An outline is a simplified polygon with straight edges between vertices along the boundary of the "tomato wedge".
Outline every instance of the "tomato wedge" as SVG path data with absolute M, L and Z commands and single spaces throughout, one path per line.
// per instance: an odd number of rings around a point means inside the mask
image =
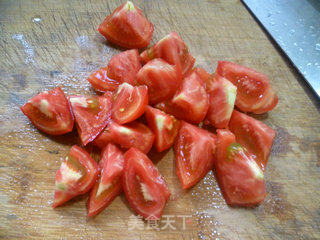
M 110 120 L 111 112 L 111 98 L 106 96 L 69 96 L 69 100 L 71 104 L 73 112 L 75 117 L 77 129 L 83 145 L 85 145 L 90 142 L 94 140 L 94 139 L 106 126 Z
M 122 179 L 123 188 L 127 199 L 132 208 L 140 215 L 147 219 L 152 220 L 160 219 L 165 206 L 170 196 L 170 192 L 163 177 L 161 175 L 156 167 L 148 157 L 137 149 L 131 147 L 124 155 L 124 165 Z
M 255 161 L 250 153 L 248 153 L 246 149 L 239 144 L 235 142 L 235 136 L 228 130 L 217 130 L 218 143 L 217 152 L 217 157 L 215 163 L 216 175 L 222 192 L 227 203 L 232 206 L 243 206 L 250 207 L 258 204 L 263 201 L 266 195 L 265 188 L 264 176 L 263 172 Z
M 120 125 L 113 121 L 111 121 L 103 132 L 95 139 L 93 143 L 100 148 L 105 147 L 108 143 L 112 142 L 120 145 L 122 148 L 126 149 L 134 147 L 145 153 L 149 152 L 153 144 L 154 140 L 154 135 L 152 131 L 145 125 L 137 121 L 131 122 L 125 125 Z
M 127 83 L 122 83 L 119 87 L 116 94 L 114 96 L 113 100 L 112 113 L 112 117 L 116 122 L 120 124 L 124 124 L 132 121 L 137 119 L 143 114 L 148 103 L 148 88 L 145 86 L 137 86 L 135 87 Z
M 176 167 L 176 173 L 180 180 L 183 190 L 191 187 L 198 183 L 212 168 L 214 159 L 216 144 L 216 139 L 215 135 L 205 130 L 188 123 L 181 121 L 181 125 L 174 148 L 175 149 Z
M 69 155 L 63 160 L 59 169 L 56 174 L 55 189 L 53 208 L 58 207 L 72 198 L 79 195 L 85 194 L 92 187 L 95 182 L 98 175 L 98 168 L 97 164 L 84 149 L 81 148 L 75 145 L 71 149 Z
M 179 90 L 176 93 L 172 100 L 160 103 L 156 105 L 156 108 L 160 109 L 167 113 L 172 115 L 180 119 L 193 123 L 197 124 L 201 122 L 205 117 L 207 113 L 209 105 L 208 104 L 208 97 L 206 92 L 204 83 L 200 77 L 194 72 L 184 78 Z
M 271 110 L 277 105 L 278 99 L 276 92 L 272 88 L 270 84 L 269 78 L 265 75 L 249 68 L 235 64 L 235 63 L 224 61 L 219 61 L 217 68 L 216 73 L 224 77 L 233 83 L 237 88 L 237 96 L 235 104 L 241 111 L 246 112 L 254 112 L 252 113 L 260 114 Z
M 116 146 L 112 144 L 108 144 L 104 149 L 101 154 L 99 165 L 100 177 L 93 187 L 90 193 L 87 203 L 88 216 L 90 217 L 100 213 L 103 210 L 122 192 L 122 187 L 121 178 L 123 170 L 123 164 L 124 160 L 123 157 L 123 153 Z
M 211 92 L 213 89 L 214 75 L 209 74 L 207 71 L 200 67 L 195 68 L 194 70 L 205 83 L 206 87 L 206 91 L 209 92 Z
M 141 60 L 145 63 L 155 58 L 161 58 L 173 65 L 178 66 L 181 70 L 183 76 L 186 76 L 191 70 L 195 62 L 195 58 L 189 53 L 187 45 L 183 41 L 176 32 L 172 32 L 159 41 L 148 49 L 141 53 Z
M 111 15 L 107 16 L 105 20 L 99 25 L 98 30 L 108 41 L 119 46 L 127 48 L 143 48 L 148 46 L 153 34 L 154 28 L 152 24 L 146 18 L 138 7 L 130 1 L 127 1 L 115 9 Z
M 172 98 L 179 86 L 182 80 L 182 78 L 180 70 L 161 59 L 154 59 L 143 66 L 137 75 L 137 81 L 139 84 L 148 86 L 149 102 L 152 105 Z
M 211 90 L 209 93 L 209 108 L 207 113 L 206 120 L 211 123 L 214 127 L 219 128 L 225 128 L 227 127 L 234 108 L 234 104 L 235 102 L 237 89 L 231 82 L 224 78 L 216 74 L 213 79 L 211 86 Z
M 29 119 L 35 127 L 44 132 L 48 134 L 55 135 L 61 135 L 72 131 L 74 123 L 74 118 L 71 111 L 71 108 L 65 95 L 62 90 L 58 87 L 51 90 L 42 92 L 32 98 L 25 104 L 20 108 L 22 111 Z
M 140 58 L 139 53 L 137 49 L 133 49 L 131 50 L 127 50 L 113 56 L 110 60 L 107 67 L 102 68 L 95 72 L 90 75 L 87 80 L 89 81 L 94 88 L 102 92 L 113 91 L 117 89 L 120 84 L 126 82 L 132 85 L 136 85 L 135 79 L 137 74 L 141 67 Z
M 175 138 L 177 135 L 179 127 L 179 121 L 171 115 L 165 113 L 155 108 L 153 108 L 149 106 L 148 105 L 145 112 L 145 116 L 148 123 L 148 125 L 154 133 L 155 135 L 155 146 L 158 152 L 161 152 L 169 148 L 173 145 Z
M 236 137 L 237 142 L 244 146 L 250 153 L 252 153 L 254 158 L 259 166 L 264 170 L 265 170 L 271 150 L 276 133 L 272 128 L 257 120 L 244 114 L 234 110 L 229 124 L 229 127 Z

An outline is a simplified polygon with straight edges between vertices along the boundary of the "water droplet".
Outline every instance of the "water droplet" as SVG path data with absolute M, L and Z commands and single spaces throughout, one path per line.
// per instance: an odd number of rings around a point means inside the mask
M 298 44 L 296 42 L 292 45 L 297 46 Z
M 316 45 L 316 50 L 320 51 L 320 44 L 318 42 Z
M 303 52 L 303 49 L 301 48 L 298 49 L 300 50 L 298 51 Z
M 309 66 L 313 65 L 309 62 L 307 65 L 308 66 Z
M 289 32 L 291 33 L 289 34 L 294 34 L 295 32 L 294 28 L 293 30 L 292 28 Z
M 43 20 L 39 17 L 35 17 L 31 20 L 35 23 L 38 23 L 42 21 Z
M 274 24 L 276 23 L 271 21 L 270 24 L 272 26 L 276 25 Z

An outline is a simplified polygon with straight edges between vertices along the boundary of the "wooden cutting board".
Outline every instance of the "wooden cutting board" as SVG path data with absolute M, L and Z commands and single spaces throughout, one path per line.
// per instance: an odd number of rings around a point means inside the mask
M 76 134 L 54 137 L 45 135 L 34 128 L 18 108 L 38 92 L 61 85 L 66 94 L 94 93 L 85 78 L 93 71 L 106 65 L 111 56 L 120 51 L 109 45 L 95 30 L 100 23 L 121 1 L 33 0 L 0 1 L 0 3 L 0 159 L 0 238 L 9 239 L 197 239 L 320 239 L 320 105 L 292 66 L 279 52 L 240 2 L 235 0 L 221 1 L 155 1 L 135 1 L 155 27 L 153 43 L 172 31 L 177 31 L 189 46 L 190 51 L 197 59 L 196 64 L 211 72 L 215 71 L 217 60 L 229 60 L 251 67 L 269 75 L 273 86 L 278 91 L 279 103 L 274 111 L 256 117 L 276 130 L 277 135 L 266 173 L 268 195 L 262 204 L 254 209 L 232 208 L 226 205 L 211 171 L 199 184 L 187 191 L 182 190 L 175 174 L 172 150 L 162 154 L 152 153 L 150 156 L 166 179 L 172 193 L 172 198 L 165 209 L 159 230 L 153 229 L 151 224 L 138 218 L 129 206 L 124 196 L 119 197 L 97 217 L 90 219 L 86 218 L 85 195 L 54 211 L 51 207 L 53 197 L 55 173 L 64 157 L 68 154 L 70 147 L 78 142 Z

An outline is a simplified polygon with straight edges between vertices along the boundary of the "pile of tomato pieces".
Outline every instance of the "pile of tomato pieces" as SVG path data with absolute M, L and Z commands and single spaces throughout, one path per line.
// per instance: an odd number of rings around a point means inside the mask
M 113 56 L 107 66 L 91 74 L 87 79 L 100 94 L 91 96 L 66 96 L 60 87 L 39 94 L 29 100 L 21 109 L 24 113 L 39 130 L 52 135 L 61 135 L 72 131 L 74 122 L 83 146 L 90 144 L 101 149 L 100 161 L 96 163 L 85 149 L 75 145 L 71 148 L 70 153 L 62 163 L 56 174 L 56 182 L 53 208 L 58 207 L 76 196 L 90 192 L 87 204 L 88 216 L 94 216 L 103 210 L 123 191 L 133 209 L 144 218 L 159 219 L 170 196 L 170 191 L 163 177 L 152 161 L 146 155 L 153 146 L 160 152 L 167 150 L 174 145 L 176 173 L 184 190 L 190 188 L 199 182 L 213 168 L 226 201 L 230 206 L 254 206 L 263 201 L 266 196 L 264 174 L 275 136 L 275 130 L 244 113 L 249 112 L 260 114 L 271 110 L 276 106 L 278 99 L 267 76 L 249 68 L 225 61 L 218 62 L 216 73 L 210 74 L 203 69 L 194 67 L 195 59 L 189 52 L 187 46 L 177 33 L 173 32 L 139 54 L 138 48 L 148 47 L 153 33 L 153 26 L 136 5 L 129 1 L 116 8 L 97 29 L 111 43 L 130 49 Z M 211 125 L 215 131 L 208 131 L 200 126 Z

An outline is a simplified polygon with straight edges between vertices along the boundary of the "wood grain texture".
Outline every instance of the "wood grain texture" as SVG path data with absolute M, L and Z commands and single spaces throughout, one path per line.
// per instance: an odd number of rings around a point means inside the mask
M 230 60 L 256 69 L 270 76 L 272 84 L 278 91 L 279 103 L 274 111 L 256 117 L 278 131 L 266 174 L 268 195 L 261 205 L 253 209 L 230 208 L 225 203 L 211 171 L 198 185 L 187 191 L 182 191 L 174 171 L 173 154 L 172 150 L 162 154 L 150 154 L 165 178 L 172 192 L 172 197 L 163 214 L 174 216 L 176 230 L 166 228 L 162 230 L 145 229 L 147 224 L 142 222 L 144 229 L 129 230 L 129 226 L 134 213 L 123 196 L 119 197 L 104 211 L 94 219 L 86 219 L 85 195 L 54 211 L 51 207 L 53 197 L 55 173 L 62 158 L 68 154 L 70 146 L 78 142 L 74 133 L 52 138 L 36 130 L 18 108 L 38 92 L 61 85 L 66 94 L 94 93 L 85 78 L 93 71 L 106 65 L 111 56 L 119 51 L 108 44 L 94 29 L 121 1 L 35 0 L 0 1 L 0 166 L 0 238 L 9 239 L 181 239 L 320 239 L 320 192 L 319 188 L 320 162 L 320 106 L 301 78 L 272 43 L 240 2 L 235 0 L 221 1 L 153 0 L 135 1 L 155 27 L 153 43 L 175 29 L 188 45 L 191 53 L 197 58 L 196 64 L 211 72 L 215 71 L 217 60 Z M 185 230 L 178 215 L 190 215 Z

